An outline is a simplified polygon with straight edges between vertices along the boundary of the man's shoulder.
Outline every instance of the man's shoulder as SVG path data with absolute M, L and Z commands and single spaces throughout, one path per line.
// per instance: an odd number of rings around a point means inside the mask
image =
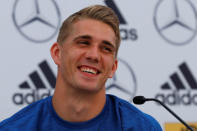
M 0 123 L 0 129 L 8 128 L 10 127 L 14 127 L 19 125 L 21 126 L 28 121 L 29 124 L 29 121 L 37 119 L 36 117 L 42 116 L 41 115 L 45 109 L 46 110 L 48 108 L 48 104 L 47 103 L 51 98 L 52 97 L 47 97 L 47 98 L 40 100 L 29 105 L 23 108 L 19 111 L 13 115 L 9 118 L 6 119 L 1 122 Z
M 116 107 L 117 108 L 121 111 L 125 113 L 131 113 L 133 115 L 139 115 L 143 117 L 144 117 L 144 113 L 133 105 L 133 104 L 128 101 L 125 100 L 116 96 L 112 95 L 107 95 L 111 100 L 112 102 Z
M 113 104 L 117 107 L 115 107 L 119 113 L 121 118 L 122 124 L 124 128 L 132 128 L 132 129 L 141 127 L 142 128 L 146 129 L 149 128 L 153 131 L 158 131 L 162 130 L 157 120 L 151 116 L 143 112 L 137 108 L 129 102 L 118 97 L 112 95 L 108 95 L 108 98 L 109 96 L 111 100 L 112 98 Z

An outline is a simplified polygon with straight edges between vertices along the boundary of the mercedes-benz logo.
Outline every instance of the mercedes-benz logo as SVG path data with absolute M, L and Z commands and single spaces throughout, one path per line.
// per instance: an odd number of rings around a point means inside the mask
M 14 24 L 22 36 L 31 41 L 38 43 L 45 42 L 53 38 L 57 32 L 59 28 L 61 20 L 60 10 L 59 9 L 56 2 L 53 0 L 16 0 L 14 4 L 12 15 L 12 16 L 14 23 Z
M 197 15 L 196 10 L 194 6 L 190 1 L 191 0 L 159 0 L 154 11 L 154 15 L 153 19 L 156 29 L 159 33 L 163 39 L 164 39 L 170 43 L 176 45 L 183 45 L 188 43 L 192 41 L 195 36 L 197 32 Z
M 114 94 L 126 100 L 131 101 L 134 96 L 135 96 L 137 88 L 137 83 L 135 75 L 132 69 L 129 64 L 125 61 L 121 59 L 119 59 L 118 68 L 113 78 L 108 80 L 106 84 L 106 90 L 107 94 Z

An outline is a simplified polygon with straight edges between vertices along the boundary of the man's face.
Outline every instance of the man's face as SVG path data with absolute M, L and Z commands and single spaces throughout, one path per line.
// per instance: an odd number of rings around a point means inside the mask
M 105 83 L 107 79 L 112 77 L 116 70 L 117 66 L 117 61 L 115 57 L 115 52 L 116 48 L 115 41 L 115 34 L 110 26 L 102 22 L 96 20 L 90 19 L 82 19 L 73 24 L 71 33 L 66 39 L 62 46 L 59 46 L 60 50 L 60 57 L 59 72 L 61 75 L 63 81 L 65 85 L 74 88 L 91 91 L 98 91 L 105 87 Z

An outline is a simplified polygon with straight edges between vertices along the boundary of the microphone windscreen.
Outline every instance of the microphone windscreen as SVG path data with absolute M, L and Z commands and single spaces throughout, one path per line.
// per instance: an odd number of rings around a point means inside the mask
M 146 100 L 147 99 L 143 96 L 135 96 L 133 99 L 134 104 L 144 104 Z

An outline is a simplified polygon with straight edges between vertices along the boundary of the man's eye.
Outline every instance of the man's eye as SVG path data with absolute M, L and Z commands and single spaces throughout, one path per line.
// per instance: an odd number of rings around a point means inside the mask
M 112 52 L 112 49 L 108 47 L 103 47 L 104 50 L 108 52 Z
M 87 41 L 79 41 L 78 44 L 82 44 L 87 45 L 90 43 Z

